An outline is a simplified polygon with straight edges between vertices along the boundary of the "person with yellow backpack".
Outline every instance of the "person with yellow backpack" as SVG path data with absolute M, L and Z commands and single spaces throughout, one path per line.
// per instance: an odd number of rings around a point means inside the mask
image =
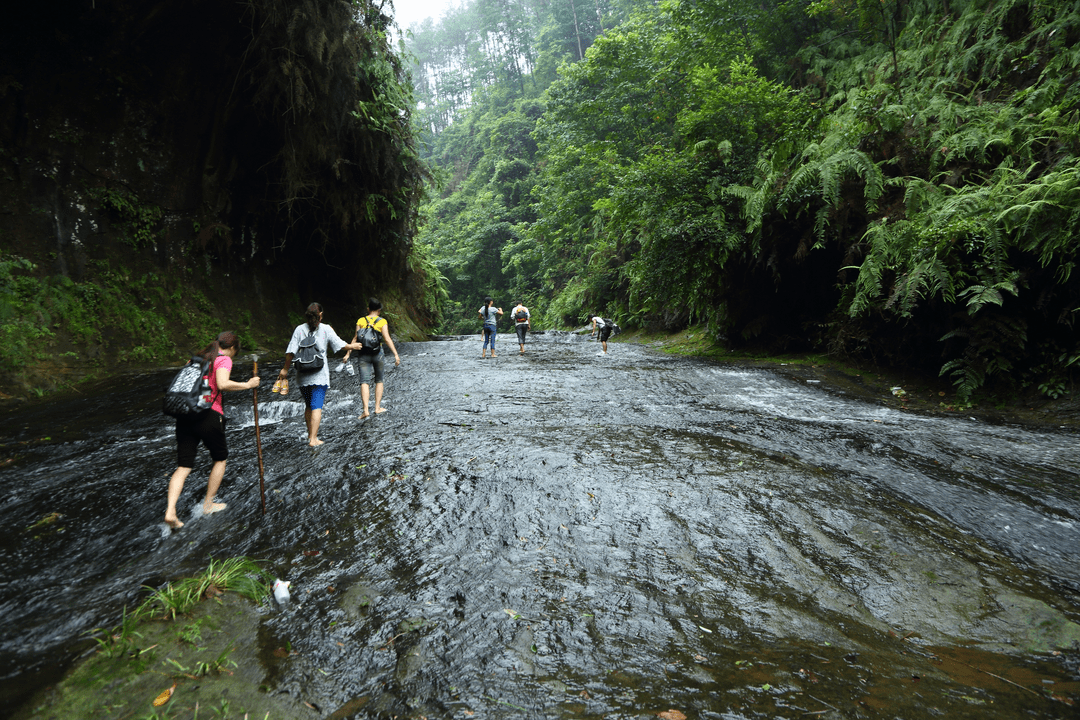
M 375 393 L 374 414 L 380 414 L 387 411 L 381 405 L 384 388 L 383 372 L 385 355 L 382 347 L 384 343 L 394 353 L 396 367 L 401 364 L 401 359 L 391 338 L 386 320 L 380 317 L 382 306 L 379 300 L 373 297 L 368 300 L 369 313 L 357 320 L 353 343 L 358 343 L 363 346 L 358 352 L 358 361 L 360 368 L 361 396 L 364 411 L 358 418 L 365 419 L 369 417 L 370 382 L 374 379 Z M 348 363 L 352 350 L 350 349 L 343 358 L 343 363 Z

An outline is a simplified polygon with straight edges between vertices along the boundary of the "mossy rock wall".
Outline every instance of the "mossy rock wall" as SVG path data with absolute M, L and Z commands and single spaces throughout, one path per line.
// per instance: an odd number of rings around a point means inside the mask
M 393 65 L 394 55 L 377 43 L 385 16 L 367 11 L 358 22 L 355 6 L 332 0 L 217 2 L 210 0 L 99 0 L 63 8 L 31 3 L 13 7 L 0 33 L 0 312 L 6 348 L 25 342 L 25 352 L 0 353 L 0 379 L 10 396 L 55 387 L 54 374 L 68 378 L 107 370 L 116 363 L 162 363 L 202 347 L 221 329 L 235 329 L 247 343 L 272 348 L 284 340 L 306 304 L 316 300 L 349 316 L 371 295 L 392 295 L 421 323 L 429 312 L 412 290 L 423 286 L 408 264 L 419 182 L 408 156 L 409 136 L 374 135 L 352 116 L 359 98 L 374 91 L 356 78 L 360 56 Z M 286 69 L 275 54 L 288 51 L 299 60 Z

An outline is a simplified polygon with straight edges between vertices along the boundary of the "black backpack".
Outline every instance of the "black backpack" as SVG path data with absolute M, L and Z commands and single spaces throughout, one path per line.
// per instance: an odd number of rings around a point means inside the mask
M 528 314 L 525 309 L 521 309 L 515 313 L 514 318 L 516 322 L 524 322 L 528 320 Z
M 603 318 L 606 327 L 611 329 L 613 335 L 617 335 L 622 329 L 617 325 L 613 319 L 607 318 Z
M 319 350 L 316 344 L 315 333 L 313 332 L 298 343 L 298 349 L 294 361 L 297 366 L 298 372 L 310 373 L 320 370 L 324 366 L 325 360 L 324 355 Z
M 358 328 L 357 337 L 358 341 L 363 347 L 365 351 L 373 351 L 378 350 L 381 344 L 380 334 L 374 328 L 370 317 L 365 316 L 366 323 L 364 327 Z
M 213 400 L 208 374 L 212 365 L 200 356 L 193 356 L 189 362 L 176 374 L 167 389 L 163 399 L 163 414 L 179 418 L 196 416 L 211 407 Z

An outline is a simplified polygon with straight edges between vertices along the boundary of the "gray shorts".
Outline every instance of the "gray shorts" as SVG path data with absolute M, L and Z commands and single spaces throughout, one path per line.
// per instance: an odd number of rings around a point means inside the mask
M 382 348 L 380 347 L 377 353 L 371 353 L 357 352 L 357 358 L 359 367 L 361 384 L 371 384 L 373 375 L 375 383 L 382 383 L 384 372 L 384 360 L 385 356 Z

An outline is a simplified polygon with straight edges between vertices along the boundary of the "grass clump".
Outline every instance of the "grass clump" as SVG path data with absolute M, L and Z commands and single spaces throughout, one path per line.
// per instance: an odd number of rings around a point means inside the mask
M 202 600 L 218 596 L 227 590 L 258 603 L 270 593 L 270 575 L 251 559 L 241 557 L 218 561 L 212 560 L 204 572 L 193 577 L 166 584 L 163 588 L 157 589 L 141 604 L 134 614 L 138 618 L 168 617 L 175 620 L 176 616 L 187 614 Z
M 166 717 L 279 718 L 301 717 L 303 706 L 290 697 L 267 694 L 252 678 L 263 678 L 258 633 L 261 616 L 244 598 L 258 602 L 269 595 L 269 574 L 254 560 L 242 557 L 224 560 L 211 560 L 208 568 L 193 577 L 171 582 L 153 592 L 132 612 L 125 610 L 121 624 L 113 628 L 99 628 L 91 632 L 97 651 L 76 665 L 61 682 L 39 691 L 19 708 L 9 708 L 13 720 L 35 719 L 44 720 L 79 717 L 156 718 Z

